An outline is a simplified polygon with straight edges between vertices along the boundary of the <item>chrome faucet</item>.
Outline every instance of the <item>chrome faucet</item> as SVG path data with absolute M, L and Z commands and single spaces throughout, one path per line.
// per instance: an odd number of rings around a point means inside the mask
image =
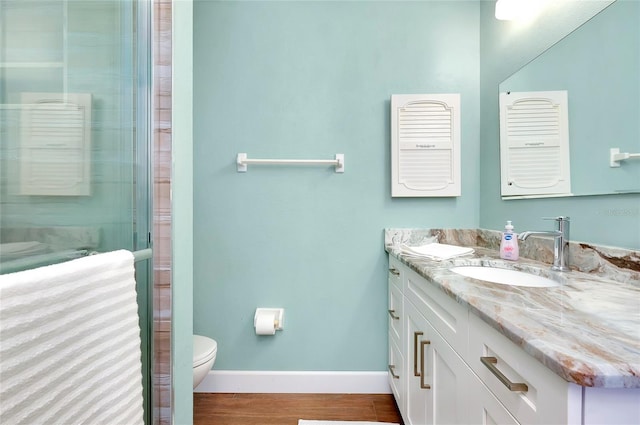
M 547 218 L 544 219 L 556 220 L 556 230 L 552 231 L 526 231 L 519 234 L 517 239 L 524 241 L 530 236 L 554 236 L 554 260 L 551 269 L 557 271 L 570 271 L 568 258 L 569 256 L 569 240 L 570 218 L 565 216 L 557 216 L 559 217 Z

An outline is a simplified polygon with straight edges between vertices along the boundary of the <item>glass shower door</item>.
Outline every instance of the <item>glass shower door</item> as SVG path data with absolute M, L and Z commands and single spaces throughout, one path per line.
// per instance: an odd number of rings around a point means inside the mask
M 148 1 L 36 0 L 1 0 L 0 5 L 0 273 L 8 273 L 68 260 L 93 253 L 125 249 L 133 251 L 149 247 L 151 202 L 149 186 L 150 60 L 150 6 Z M 149 393 L 150 345 L 150 260 L 136 264 L 143 347 L 144 392 Z M 145 405 L 148 420 L 150 409 Z

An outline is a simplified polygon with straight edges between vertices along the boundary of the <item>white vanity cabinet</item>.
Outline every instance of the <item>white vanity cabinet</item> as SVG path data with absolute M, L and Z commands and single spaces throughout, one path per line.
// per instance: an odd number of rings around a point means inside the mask
M 399 332 L 397 320 L 390 318 L 389 337 L 390 362 L 398 378 L 389 375 L 394 394 L 406 425 L 467 424 L 581 424 L 581 387 L 564 381 L 442 291 L 395 258 L 390 258 L 389 293 L 390 310 L 402 311 Z M 497 376 L 503 374 L 503 380 L 527 384 L 527 389 L 509 390 Z M 497 359 L 495 364 L 491 361 L 481 362 L 481 357 Z M 401 341 L 400 345 L 396 345 L 399 333 Z

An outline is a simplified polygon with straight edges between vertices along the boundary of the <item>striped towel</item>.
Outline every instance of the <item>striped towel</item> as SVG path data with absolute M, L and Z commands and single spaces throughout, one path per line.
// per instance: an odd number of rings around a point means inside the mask
M 132 425 L 143 424 L 141 357 L 133 258 L 129 251 L 122 250 L 83 258 L 59 264 L 0 276 L 0 420 L 2 424 L 49 424 Z

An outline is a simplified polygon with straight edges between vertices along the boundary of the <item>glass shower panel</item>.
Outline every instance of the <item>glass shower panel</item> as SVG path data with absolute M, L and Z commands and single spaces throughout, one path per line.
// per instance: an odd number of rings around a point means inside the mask
M 76 258 L 96 252 L 105 252 L 119 249 L 138 250 L 150 246 L 149 144 L 150 42 L 148 32 L 151 12 L 148 1 L 122 0 L 0 0 L 0 273 L 8 273 Z M 149 387 L 149 311 L 149 260 L 136 264 L 143 346 L 143 361 L 146 393 Z
M 4 0 L 0 7 L 0 101 L 1 105 L 0 128 L 0 234 L 2 271 L 6 272 L 29 266 L 29 257 L 36 263 L 53 262 L 95 251 L 102 252 L 121 248 L 135 249 L 136 192 L 137 152 L 136 115 L 137 89 L 135 2 L 120 1 Z

